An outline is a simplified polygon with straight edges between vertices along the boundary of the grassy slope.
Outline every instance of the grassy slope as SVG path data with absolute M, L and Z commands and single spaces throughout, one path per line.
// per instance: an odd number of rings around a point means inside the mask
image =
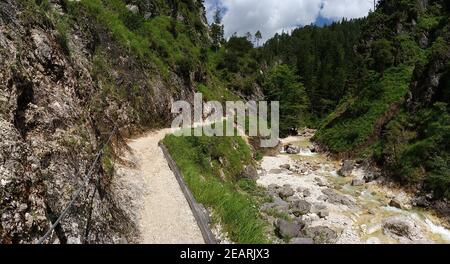
M 165 138 L 164 142 L 183 174 L 188 185 L 198 202 L 213 209 L 215 220 L 220 222 L 233 241 L 239 243 L 262 243 L 269 242 L 265 231 L 266 225 L 260 217 L 258 209 L 260 203 L 266 199 L 253 180 L 241 179 L 240 175 L 246 165 L 252 163 L 252 156 L 248 146 L 240 137 L 178 137 L 171 135 Z
M 389 111 L 390 105 L 403 101 L 407 92 L 412 73 L 412 68 L 403 66 L 389 69 L 382 77 L 374 76 L 374 82 L 370 83 L 371 87 L 365 91 L 365 93 L 347 100 L 333 113 L 324 121 L 324 125 L 318 132 L 316 136 L 316 140 L 326 145 L 334 152 L 342 152 L 353 151 L 360 146 L 365 143 L 372 134 L 380 118 Z

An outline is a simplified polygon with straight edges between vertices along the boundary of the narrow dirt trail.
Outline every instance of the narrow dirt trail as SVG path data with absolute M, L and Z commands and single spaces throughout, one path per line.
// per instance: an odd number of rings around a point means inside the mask
M 131 140 L 128 143 L 136 159 L 137 170 L 143 179 L 142 183 L 142 187 L 145 191 L 144 200 L 139 215 L 138 223 L 141 236 L 140 242 L 146 244 L 200 244 L 204 243 L 203 237 L 188 203 L 158 144 L 165 136 L 172 131 L 169 129 L 163 129 L 155 132 L 151 132 L 139 138 Z

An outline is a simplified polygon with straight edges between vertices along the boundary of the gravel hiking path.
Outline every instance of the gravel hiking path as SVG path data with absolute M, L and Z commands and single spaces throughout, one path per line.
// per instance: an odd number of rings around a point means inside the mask
M 141 236 L 139 241 L 144 244 L 203 244 L 204 240 L 190 207 L 176 179 L 167 162 L 161 149 L 157 144 L 167 135 L 173 131 L 170 129 L 164 129 L 148 133 L 136 139 L 129 140 L 128 144 L 132 151 L 137 167 L 137 173 L 140 175 L 142 187 L 145 191 L 143 202 L 140 210 L 138 224 Z

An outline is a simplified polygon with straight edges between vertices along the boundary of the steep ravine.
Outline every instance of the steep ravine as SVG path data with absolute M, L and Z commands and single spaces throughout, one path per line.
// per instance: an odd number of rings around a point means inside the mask
M 284 146 L 290 146 L 287 154 L 285 150 L 275 156 L 267 156 L 263 158 L 258 183 L 267 188 L 274 199 L 273 203 L 263 205 L 262 210 L 274 215 L 273 210 L 278 211 L 279 217 L 267 216 L 268 220 L 272 222 L 278 234 L 285 242 L 296 243 L 365 243 L 370 244 L 387 243 L 391 244 L 402 243 L 450 243 L 450 231 L 446 222 L 437 216 L 433 210 L 415 207 L 420 201 L 414 200 L 409 193 L 380 178 L 374 179 L 374 173 L 365 169 L 364 164 L 354 164 L 350 161 L 345 161 L 343 167 L 340 161 L 332 160 L 322 153 L 316 153 L 310 139 L 311 135 L 288 138 L 282 141 Z

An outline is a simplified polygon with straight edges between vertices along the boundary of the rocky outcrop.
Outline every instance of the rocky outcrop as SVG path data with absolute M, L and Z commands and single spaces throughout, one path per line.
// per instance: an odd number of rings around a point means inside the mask
M 349 177 L 351 176 L 354 169 L 354 165 L 352 161 L 348 160 L 344 160 L 341 168 L 338 172 L 339 175 L 345 177 Z
M 281 198 L 286 200 L 288 198 L 294 195 L 295 193 L 291 186 L 290 185 L 286 185 L 280 188 L 278 193 Z
M 403 208 L 402 204 L 399 200 L 395 199 L 393 199 L 389 202 L 389 206 L 396 208 L 401 209 Z
M 318 226 L 316 227 L 311 227 L 307 228 L 303 231 L 304 235 L 313 239 L 315 243 L 320 244 L 330 244 L 335 243 L 335 242 L 338 237 L 338 233 L 330 228 L 325 226 Z
M 384 234 L 388 235 L 396 239 L 401 241 L 406 239 L 412 241 L 419 241 L 424 239 L 424 237 L 419 226 L 415 222 L 415 221 L 406 217 L 395 216 L 387 219 L 383 221 L 383 230 Z
M 340 205 L 338 204 L 344 205 L 350 207 L 355 207 L 356 205 L 356 203 L 351 197 L 341 194 L 337 191 L 333 189 L 328 189 L 330 188 L 322 190 L 322 192 L 326 197 L 326 201 L 330 203 Z
M 448 31 L 443 37 L 444 44 L 446 48 L 441 49 L 438 54 L 434 54 L 433 58 L 423 67 L 416 67 L 413 76 L 413 80 L 411 84 L 409 97 L 407 102 L 407 106 L 410 111 L 415 111 L 420 107 L 429 106 L 435 102 L 444 100 L 446 99 L 441 97 L 445 94 L 445 83 L 442 79 L 450 74 L 450 70 L 447 63 L 450 61 L 450 49 L 447 47 L 450 42 L 450 33 Z
M 123 191 L 116 187 L 112 163 L 121 141 L 120 135 L 126 136 L 134 133 L 139 129 L 167 123 L 171 116 L 169 104 L 180 97 L 190 100 L 194 89 L 171 69 L 164 76 L 149 62 L 144 63 L 124 49 L 112 36 L 104 26 L 100 24 L 83 8 L 78 9 L 81 15 L 70 21 L 63 33 L 46 12 L 51 12 L 55 18 L 66 11 L 60 1 L 53 1 L 51 10 L 44 10 L 35 5 L 35 1 L 6 1 L 0 2 L 0 130 L 0 211 L 1 215 L 0 238 L 1 243 L 33 243 L 45 233 L 67 205 L 77 188 L 84 186 L 79 198 L 71 210 L 46 243 L 102 243 L 133 242 L 137 234 L 133 217 L 130 213 L 129 197 L 125 194 L 116 194 Z M 94 155 L 112 131 L 115 123 L 121 128 L 102 157 L 90 180 L 85 175 L 94 160 Z M 152 12 L 147 8 L 131 3 L 139 8 L 132 7 L 133 13 Z
M 280 236 L 282 238 L 288 239 L 297 237 L 300 233 L 302 227 L 299 224 L 286 221 L 287 220 L 278 219 L 275 224 L 276 230 L 276 231 Z
M 362 179 L 353 179 L 351 185 L 354 186 L 363 186 L 365 183 L 366 182 Z
M 293 154 L 291 155 L 299 154 L 301 150 L 300 147 L 290 144 L 284 147 L 284 151 L 288 154 Z
M 258 178 L 258 173 L 256 169 L 253 165 L 247 165 L 246 167 L 245 165 L 244 171 L 242 173 L 242 177 L 245 178 L 253 180 L 257 180 Z
M 293 214 L 298 217 L 309 213 L 311 209 L 311 204 L 303 200 L 296 200 L 298 201 L 293 202 L 292 206 L 292 210 L 291 208 Z

